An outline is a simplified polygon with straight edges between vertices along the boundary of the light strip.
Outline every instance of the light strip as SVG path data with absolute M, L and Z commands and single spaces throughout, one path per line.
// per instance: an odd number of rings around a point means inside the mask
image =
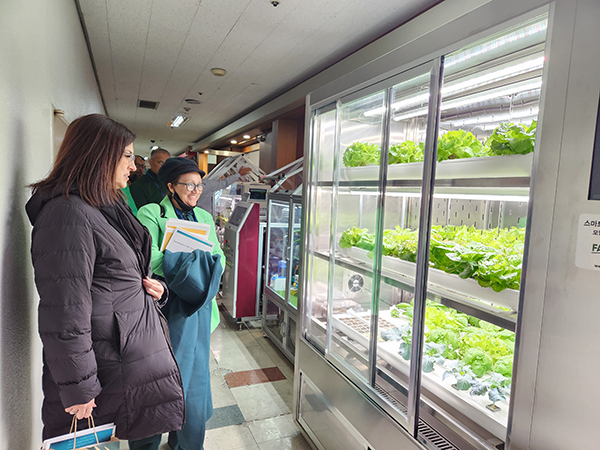
M 440 199 L 465 200 L 483 200 L 498 201 L 521 202 L 529 202 L 529 196 L 515 195 L 498 195 L 492 194 L 488 195 L 482 194 L 463 194 L 441 193 L 434 193 L 432 197 Z M 421 198 L 421 193 L 417 192 L 393 192 L 388 190 L 385 196 L 394 197 Z M 380 193 L 376 191 L 366 191 L 350 190 L 350 195 L 357 195 L 376 196 Z
M 469 118 L 454 120 L 451 121 L 452 126 L 458 126 L 478 124 L 498 122 L 505 122 L 523 118 L 534 117 L 539 114 L 539 107 L 535 107 L 527 110 L 515 111 L 503 114 L 494 114 L 486 116 L 473 117 Z
M 526 27 L 484 43 L 476 47 L 447 57 L 444 66 L 448 68 L 472 58 L 521 39 L 525 37 L 537 34 L 546 30 L 548 26 L 548 19 L 543 20 L 532 24 Z
M 472 97 L 463 98 L 447 102 L 441 104 L 440 110 L 442 111 L 481 102 L 499 97 L 507 96 L 528 91 L 541 89 L 542 84 L 542 80 L 524 85 L 518 85 L 498 91 L 498 90 L 485 94 Z M 427 114 L 428 108 L 422 108 L 393 118 L 394 121 L 399 121 Z
M 494 72 L 483 75 L 473 79 L 447 86 L 442 89 L 442 97 L 465 91 L 471 90 L 480 87 L 518 75 L 543 68 L 545 57 L 541 56 Z M 393 103 L 391 106 L 393 110 L 403 109 L 410 106 L 421 104 L 428 101 L 430 96 L 429 93 L 424 93 Z M 385 106 L 364 112 L 364 115 L 368 117 L 383 114 L 385 110 Z

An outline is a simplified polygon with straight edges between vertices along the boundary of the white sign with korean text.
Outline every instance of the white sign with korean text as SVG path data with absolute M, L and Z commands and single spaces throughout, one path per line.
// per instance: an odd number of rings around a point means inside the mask
M 600 215 L 596 214 L 581 214 L 579 218 L 576 257 L 575 263 L 577 267 L 584 269 L 596 270 L 600 270 Z

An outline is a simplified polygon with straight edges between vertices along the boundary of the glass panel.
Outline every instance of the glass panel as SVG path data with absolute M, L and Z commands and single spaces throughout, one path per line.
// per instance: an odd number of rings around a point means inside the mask
M 402 74 L 401 80 L 391 88 L 391 109 L 386 194 L 383 215 L 382 277 L 379 288 L 379 311 L 375 387 L 386 401 L 405 418 L 410 367 L 411 324 L 406 318 L 394 313 L 396 309 L 412 313 L 412 304 L 419 223 L 420 199 L 420 187 L 422 182 L 424 145 L 426 131 L 431 63 Z M 360 263 L 371 264 L 375 240 L 375 226 L 376 210 L 363 208 L 363 220 L 360 229 L 348 234 L 348 242 L 352 246 L 345 251 Z M 355 177 L 360 177 L 365 185 L 372 179 L 379 179 L 379 174 L 368 170 L 368 166 L 355 169 Z M 357 205 L 371 205 L 377 192 L 365 188 L 360 194 Z M 382 117 L 382 111 L 370 110 L 367 115 Z M 370 320 L 368 314 L 359 312 L 358 316 L 366 322 Z
M 272 199 L 269 203 L 269 223 L 268 234 L 269 243 L 267 267 L 267 278 L 269 288 L 279 295 L 283 301 L 286 294 L 287 262 L 287 257 L 286 252 L 288 244 L 289 220 L 289 203 Z
M 324 352 L 325 346 L 325 332 L 327 321 L 327 294 L 329 279 L 328 275 L 332 195 L 333 164 L 336 111 L 330 109 L 316 112 L 312 122 L 312 149 L 310 191 L 310 208 L 308 221 L 311 225 L 307 231 L 306 272 L 306 289 L 304 295 L 305 305 L 304 312 L 305 316 L 303 330 L 305 337 Z
M 289 351 L 293 356 L 295 354 L 295 350 L 296 328 L 296 322 L 288 313 L 288 331 L 287 342 L 286 346 Z
M 362 169 L 376 173 L 375 180 L 379 178 L 380 153 L 384 125 L 383 119 L 385 108 L 385 90 L 376 93 L 350 102 L 341 106 L 341 119 L 340 152 L 338 156 L 340 176 L 337 199 L 334 207 L 336 250 L 340 252 L 333 268 L 333 279 L 332 304 L 333 318 L 330 353 L 337 356 L 339 360 L 366 381 L 368 374 L 371 305 L 373 289 L 373 260 L 367 257 L 362 263 L 352 251 L 349 244 L 361 229 L 374 231 L 376 226 L 378 191 L 376 186 L 371 188 L 369 195 L 365 195 L 362 189 L 353 186 Z M 366 240 L 356 243 L 363 255 L 369 252 L 364 249 L 373 243 Z
M 293 203 L 292 239 L 291 244 L 291 256 L 290 260 L 291 262 L 289 283 L 290 285 L 288 303 L 295 309 L 297 309 L 298 303 L 299 264 L 300 258 L 300 245 L 302 237 L 301 228 L 302 208 L 300 204 Z
M 265 326 L 273 333 L 281 343 L 283 339 L 284 325 L 284 312 L 277 304 L 265 298 L 267 302 L 266 309 Z
M 430 244 L 430 262 L 422 386 L 425 393 L 436 392 L 435 404 L 444 409 L 468 428 L 487 439 L 505 439 L 508 416 L 516 323 L 529 192 L 529 184 L 545 57 L 546 17 L 539 17 L 480 41 L 447 56 L 442 94 L 435 191 L 432 205 L 434 213 Z M 469 188 L 460 188 L 465 179 L 469 179 Z M 447 179 L 452 179 L 455 187 L 448 186 Z

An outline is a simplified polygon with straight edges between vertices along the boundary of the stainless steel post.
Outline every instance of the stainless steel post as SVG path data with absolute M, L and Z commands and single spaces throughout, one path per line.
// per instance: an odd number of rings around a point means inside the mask
M 388 159 L 390 136 L 391 108 L 393 93 L 392 87 L 387 89 L 385 99 L 385 111 L 382 124 L 382 139 L 379 174 L 380 186 L 380 194 L 378 198 L 375 235 L 374 252 L 373 281 L 372 289 L 371 308 L 370 342 L 369 349 L 369 384 L 374 387 L 376 379 L 376 366 L 378 335 L 378 324 L 382 258 L 383 236 L 385 213 L 385 197 L 387 185 Z
M 430 96 L 424 157 L 418 243 L 416 267 L 415 290 L 411 350 L 408 405 L 408 431 L 417 437 L 418 430 L 422 359 L 423 355 L 425 316 L 427 292 L 427 282 L 431 225 L 431 213 L 436 169 L 438 131 L 440 118 L 441 88 L 443 80 L 443 56 L 434 61 L 430 83 Z

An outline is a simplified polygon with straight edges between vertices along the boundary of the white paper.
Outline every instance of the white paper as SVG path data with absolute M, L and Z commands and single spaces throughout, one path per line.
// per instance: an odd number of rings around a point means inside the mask
M 172 252 L 192 252 L 197 249 L 211 252 L 214 244 L 207 239 L 199 235 L 188 232 L 178 228 L 174 233 L 167 245 L 166 249 Z
M 209 224 L 188 221 L 177 219 L 168 219 L 166 226 L 165 231 L 161 245 L 160 250 L 164 251 L 175 231 L 178 228 L 188 232 L 207 238 L 209 233 L 210 228 Z

